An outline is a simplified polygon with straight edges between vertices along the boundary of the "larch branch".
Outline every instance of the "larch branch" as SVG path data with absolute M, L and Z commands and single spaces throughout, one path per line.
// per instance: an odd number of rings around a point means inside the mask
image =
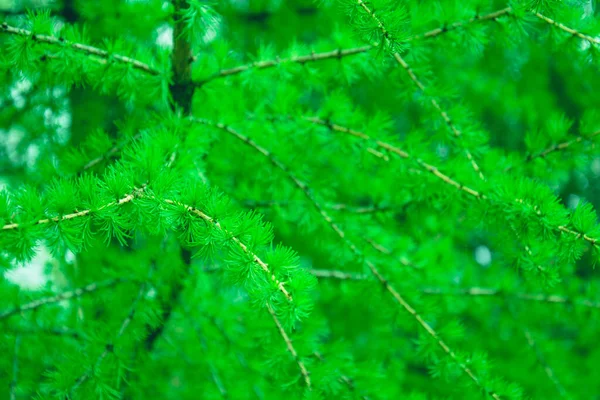
M 306 386 L 308 390 L 312 390 L 311 382 L 308 370 L 295 349 L 291 340 L 285 331 L 275 312 L 269 304 L 267 304 L 267 309 L 274 321 L 277 327 L 280 334 L 284 340 L 287 348 L 289 352 L 297 363 L 305 382 Z
M 0 320 L 25 311 L 33 310 L 46 305 L 62 301 L 80 297 L 87 294 L 94 292 L 100 289 L 104 289 L 113 287 L 118 284 L 126 281 L 123 279 L 113 279 L 103 282 L 95 282 L 74 290 L 61 293 L 54 296 L 34 300 L 30 302 L 2 312 L 0 314 Z
M 531 12 L 538 18 L 551 25 L 580 39 L 584 40 L 588 42 L 592 45 L 600 45 L 600 39 L 587 35 L 567 26 L 548 17 L 536 11 Z
M 440 115 L 455 137 L 460 139 L 462 137 L 462 133 L 456 126 L 445 110 L 444 110 L 436 99 L 432 98 L 430 100 L 432 105 Z M 418 78 L 411 67 L 407 63 L 398 52 L 394 52 L 393 57 L 405 70 L 413 82 L 421 92 L 425 92 L 425 86 Z M 382 21 L 377 17 L 374 11 L 369 8 L 363 0 L 357 0 L 359 5 L 377 24 L 384 38 L 389 42 L 391 41 L 390 35 Z M 481 170 L 468 149 L 464 148 L 465 153 L 474 170 L 482 180 L 486 180 Z
M 50 35 L 38 34 L 28 30 L 11 26 L 4 22 L 0 27 L 0 33 L 4 33 L 24 37 L 28 37 L 35 42 L 64 47 L 68 47 L 77 52 L 90 56 L 95 56 L 105 60 L 112 59 L 118 62 L 126 65 L 130 65 L 134 68 L 150 75 L 157 76 L 161 74 L 160 70 L 155 69 L 147 64 L 127 56 L 109 53 L 108 51 L 95 47 L 80 43 L 68 41 L 61 38 Z
M 405 151 L 389 143 L 374 139 L 365 133 L 347 128 L 316 117 L 307 117 L 305 116 L 301 119 L 320 125 L 324 126 L 333 131 L 347 134 L 361 139 L 375 142 L 377 146 L 405 159 L 413 159 L 423 169 L 429 172 L 446 184 L 452 186 L 461 191 L 468 194 L 476 199 L 489 200 L 488 196 L 458 182 L 449 176 L 441 172 L 438 168 L 419 159 L 414 159 Z M 576 238 L 585 240 L 593 246 L 599 246 L 599 239 L 591 237 L 584 233 L 578 232 L 563 225 L 556 227 L 559 232 L 563 232 L 577 237 Z M 519 201 L 517 198 L 515 201 Z M 538 209 L 538 215 L 540 214 Z

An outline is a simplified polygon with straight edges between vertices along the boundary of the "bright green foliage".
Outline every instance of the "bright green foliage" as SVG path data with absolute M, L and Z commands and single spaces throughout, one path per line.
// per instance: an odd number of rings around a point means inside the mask
M 148 399 L 458 399 L 593 398 L 600 390 L 598 337 L 600 322 L 600 228 L 596 211 L 600 204 L 600 25 L 593 1 L 417 1 L 364 0 L 220 1 L 48 1 L 41 10 L 37 1 L 0 2 L 0 186 L 0 386 L 9 399 Z

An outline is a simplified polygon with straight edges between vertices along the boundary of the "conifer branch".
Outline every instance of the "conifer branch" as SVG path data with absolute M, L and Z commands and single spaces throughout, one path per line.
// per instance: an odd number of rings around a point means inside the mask
M 61 293 L 54 296 L 34 300 L 30 302 L 2 312 L 0 314 L 0 320 L 1 320 L 22 312 L 36 309 L 45 305 L 80 297 L 87 294 L 92 293 L 100 289 L 105 289 L 113 287 L 118 284 L 125 281 L 125 279 L 118 278 L 120 279 L 114 279 L 102 282 L 95 282 L 74 290 Z
M 379 252 L 383 254 L 390 255 L 392 255 L 392 251 L 380 244 L 371 239 L 365 237 L 365 241 L 370 244 L 372 248 Z M 401 257 L 397 259 L 402 265 L 414 268 L 418 268 L 416 265 L 405 257 Z
M 134 318 L 137 310 L 138 304 L 143 297 L 147 290 L 148 282 L 151 278 L 156 266 L 155 261 L 152 261 L 150 265 L 147 277 L 147 280 L 141 283 L 137 294 L 126 317 L 122 322 L 113 340 L 105 345 L 102 353 L 98 357 L 91 368 L 80 376 L 69 390 L 69 394 L 73 393 L 76 390 L 89 379 L 90 375 L 96 370 L 107 356 L 110 353 L 114 352 L 114 342 L 122 336 L 129 325 L 130 325 Z
M 423 288 L 418 290 L 423 294 L 428 295 L 461 296 L 512 298 L 518 300 L 554 304 L 578 305 L 590 308 L 595 308 L 600 309 L 600 302 L 587 299 L 574 299 L 564 296 L 552 294 L 542 294 L 515 292 L 508 292 L 502 289 L 477 287 L 471 287 L 469 288 L 454 289 L 434 288 Z M 319 278 L 326 278 L 342 280 L 365 280 L 369 278 L 363 275 L 348 273 L 343 271 L 331 270 L 311 269 L 311 274 Z
M 573 299 L 565 296 L 550 294 L 515 293 L 507 292 L 501 289 L 475 287 L 453 290 L 449 290 L 437 288 L 427 288 L 421 289 L 421 293 L 429 295 L 451 295 L 449 296 L 464 295 L 478 297 L 509 297 L 521 300 L 561 304 L 571 304 L 600 309 L 600 302 L 593 301 L 588 299 Z
M 104 61 L 111 59 L 123 64 L 132 66 L 133 68 L 154 76 L 158 76 L 162 73 L 147 64 L 129 57 L 117 54 L 112 54 L 105 50 L 84 44 L 75 42 L 68 41 L 63 38 L 50 35 L 38 34 L 28 30 L 11 26 L 5 22 L 0 25 L 0 33 L 4 33 L 28 38 L 37 43 L 42 43 L 57 46 L 70 48 L 77 52 L 90 56 L 100 57 Z
M 450 129 L 455 137 L 459 139 L 462 137 L 462 133 L 456 126 L 445 110 L 444 110 L 436 99 L 430 97 L 430 103 L 436 110 Z M 415 74 L 413 70 L 401 56 L 398 52 L 393 54 L 395 59 L 405 70 L 415 85 L 423 92 L 425 92 L 425 87 Z M 483 173 L 468 149 L 464 148 L 465 154 L 471 165 L 474 170 L 482 180 L 485 180 Z
M 125 144 L 116 144 L 110 149 L 106 152 L 95 158 L 90 160 L 86 163 L 82 169 L 84 171 L 91 168 L 104 160 L 108 160 L 111 157 L 117 153 L 122 150 Z M 139 133 L 127 140 L 127 143 L 132 142 L 140 138 L 143 134 Z
M 440 338 L 438 333 L 418 314 L 415 310 L 389 283 L 381 274 L 374 264 L 367 260 L 367 265 L 376 277 L 384 287 L 392 296 L 418 323 L 437 343 L 443 350 L 480 389 L 495 400 L 500 400 L 501 398 L 495 392 L 487 390 L 480 380 L 466 364 L 460 360 L 454 351 Z
M 163 202 L 173 205 L 179 205 L 185 207 L 188 212 L 199 217 L 227 235 L 244 253 L 249 255 L 255 263 L 261 267 L 266 272 L 268 276 L 277 286 L 280 292 L 291 302 L 294 301 L 290 293 L 285 287 L 283 282 L 279 281 L 268 265 L 245 244 L 239 239 L 226 230 L 217 220 L 209 216 L 202 211 L 193 207 L 168 199 Z
M 600 130 L 599 130 L 587 135 L 576 136 L 576 138 L 557 144 L 551 146 L 541 152 L 536 154 L 532 154 L 528 155 L 525 161 L 526 163 L 538 158 L 546 158 L 549 154 L 567 149 L 569 147 L 575 144 L 580 143 L 586 140 L 589 140 L 599 135 L 600 135 Z
M 397 147 L 385 142 L 372 138 L 365 133 L 347 128 L 316 117 L 310 117 L 302 116 L 303 119 L 312 123 L 324 126 L 333 131 L 344 133 L 369 141 L 373 141 L 380 147 L 405 159 L 411 159 L 411 155 Z M 431 173 L 446 184 L 452 186 L 476 199 L 489 200 L 488 196 L 458 182 L 449 176 L 442 173 L 438 168 L 419 159 L 415 159 L 416 163 L 423 169 Z M 563 225 L 555 227 L 559 232 L 563 232 L 574 236 L 578 239 L 583 239 L 595 247 L 599 246 L 599 239 L 593 238 L 583 233 L 578 232 Z M 515 202 L 523 201 L 515 198 Z M 539 209 L 536 214 L 541 215 Z
M 81 340 L 82 336 L 80 332 L 63 327 L 57 327 L 55 328 L 29 329 L 22 329 L 12 330 L 14 333 L 22 336 L 29 335 L 35 336 L 36 335 L 47 335 L 63 337 L 70 337 L 77 340 Z
M 544 371 L 550 380 L 554 385 L 562 398 L 568 398 L 568 394 L 556 376 L 554 371 L 547 362 L 542 352 L 539 348 L 532 336 L 529 330 L 525 327 L 523 328 L 525 337 L 529 345 L 534 352 L 536 356 L 538 362 L 542 367 Z
M 285 64 L 295 63 L 303 65 L 307 63 L 331 59 L 341 59 L 350 56 L 363 53 L 371 50 L 374 46 L 364 46 L 355 48 L 343 49 L 339 48 L 334 50 L 318 53 L 313 52 L 310 54 L 280 59 L 278 56 L 276 59 L 259 61 L 227 69 L 222 69 L 213 75 L 203 80 L 194 82 L 194 85 L 201 86 L 213 80 L 233 75 L 236 75 L 251 69 L 261 70 Z
M 9 400 L 16 400 L 16 393 L 18 376 L 19 364 L 19 352 L 21 341 L 21 336 L 16 334 L 14 342 L 13 354 L 12 369 L 12 377 L 9 386 Z
M 507 7 L 502 9 L 494 11 L 484 15 L 477 14 L 473 17 L 464 21 L 458 21 L 429 31 L 422 34 L 417 34 L 406 39 L 406 41 L 413 41 L 436 37 L 445 33 L 462 28 L 474 23 L 486 21 L 495 21 L 502 16 L 510 14 L 513 11 L 511 7 Z
M 340 280 L 364 280 L 368 278 L 363 274 L 349 273 L 341 271 L 333 270 L 311 269 L 310 271 L 315 277 L 320 278 L 332 278 Z
M 277 327 L 280 334 L 284 340 L 287 348 L 291 355 L 298 365 L 305 382 L 306 386 L 309 391 L 312 390 L 311 382 L 308 370 L 295 349 L 291 340 L 285 331 L 275 312 L 269 304 L 267 304 L 267 310 L 271 315 Z
M 430 102 L 448 126 L 456 138 L 460 139 L 463 133 L 458 129 L 445 110 L 444 110 L 436 99 L 432 98 L 431 97 Z M 402 66 L 419 90 L 424 93 L 426 88 L 416 75 L 413 70 L 401 56 L 398 52 L 394 52 L 393 55 L 394 59 Z M 391 43 L 391 37 L 382 21 L 376 16 L 375 12 L 370 9 L 363 0 L 357 0 L 359 5 L 377 24 L 385 40 Z M 475 171 L 482 180 L 486 180 L 482 172 L 469 150 L 465 148 L 464 152 Z
M 600 45 L 600 39 L 584 34 L 574 29 L 569 27 L 546 16 L 537 11 L 531 11 L 536 17 L 553 26 L 558 28 L 563 31 L 568 33 L 575 37 L 577 37 L 590 43 L 590 45 Z
M 313 62 L 332 59 L 341 59 L 350 56 L 367 52 L 378 46 L 368 45 L 366 46 L 344 49 L 340 48 L 324 52 L 316 53 L 314 51 L 309 54 L 284 58 L 278 58 L 254 62 L 226 69 L 221 69 L 216 73 L 202 80 L 193 83 L 197 86 L 202 86 L 207 83 L 216 79 L 239 74 L 252 69 L 260 70 L 275 67 L 284 64 L 296 63 L 302 65 Z M 458 21 L 440 28 L 436 28 L 421 34 L 416 34 L 405 39 L 406 42 L 415 41 L 435 37 L 448 32 L 462 28 L 472 23 L 492 20 L 493 21 L 513 11 L 508 7 L 483 15 L 477 15 L 465 21 Z
M 283 282 L 280 282 L 272 272 L 267 264 L 254 253 L 241 241 L 236 237 L 230 234 L 227 230 L 223 228 L 220 222 L 211 217 L 200 210 L 195 208 L 170 199 L 164 199 L 163 202 L 167 204 L 183 206 L 190 213 L 199 217 L 224 233 L 245 253 L 252 257 L 253 261 L 257 264 L 268 274 L 270 279 L 275 282 L 278 288 L 290 302 L 294 300 L 285 287 Z M 133 194 L 128 195 L 118 201 L 109 203 L 94 210 L 89 209 L 74 213 L 65 215 L 61 217 L 57 217 L 35 221 L 30 225 L 38 225 L 47 224 L 51 222 L 58 222 L 86 216 L 96 211 L 99 211 L 107 208 L 125 204 L 130 202 L 137 197 L 143 198 L 144 197 L 157 200 L 153 197 L 142 194 L 143 189 L 136 189 Z M 19 228 L 23 224 L 14 223 L 3 225 L 2 230 L 10 230 Z M 0 314 L 0 319 L 4 318 L 4 314 Z
M 315 198 L 307 184 L 298 179 L 293 173 L 270 152 L 257 144 L 248 137 L 243 135 L 226 125 L 221 123 L 216 123 L 202 119 L 196 118 L 194 120 L 201 123 L 218 128 L 232 135 L 267 158 L 273 165 L 281 170 L 305 195 L 322 218 L 329 226 L 340 238 L 357 258 L 365 261 L 373 274 L 379 279 L 394 298 L 425 330 L 428 334 L 434 338 L 439 345 L 450 358 L 458 364 L 461 368 L 478 387 L 483 390 L 494 399 L 500 400 L 497 394 L 486 390 L 479 379 L 465 364 L 460 361 L 456 355 L 431 327 L 422 318 L 391 286 L 383 277 L 375 265 L 365 258 L 364 254 L 359 249 L 347 236 L 346 234 L 328 214 Z
M 458 182 L 441 172 L 438 168 L 419 159 L 415 159 L 407 152 L 389 143 L 375 139 L 362 132 L 355 130 L 315 117 L 311 117 L 303 116 L 302 119 L 312 123 L 324 126 L 333 131 L 347 134 L 370 142 L 374 142 L 377 146 L 398 156 L 405 159 L 412 159 L 424 170 L 432 174 L 445 183 L 458 189 L 476 198 L 486 198 L 486 196 L 477 191 Z
M 24 225 L 29 226 L 45 225 L 54 222 L 58 223 L 64 221 L 86 216 L 99 211 L 129 203 L 137 196 L 140 196 L 141 192 L 143 192 L 144 188 L 133 190 L 133 193 L 127 195 L 117 201 L 114 201 L 104 205 L 96 209 L 88 209 L 56 217 L 42 219 L 29 223 L 10 223 L 2 226 L 2 230 L 5 231 L 22 228 Z

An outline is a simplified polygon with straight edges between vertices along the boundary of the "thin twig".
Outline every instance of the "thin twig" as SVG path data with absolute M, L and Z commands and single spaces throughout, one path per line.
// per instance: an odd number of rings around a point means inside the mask
M 100 289 L 104 289 L 113 287 L 119 283 L 124 282 L 126 279 L 113 279 L 103 282 L 98 282 L 92 283 L 80 288 L 70 291 L 61 293 L 54 296 L 38 299 L 30 302 L 2 312 L 0 314 L 0 320 L 25 311 L 33 310 L 48 304 L 56 303 L 61 301 L 79 297 L 96 291 Z
M 600 302 L 596 302 L 588 299 L 572 299 L 565 296 L 550 294 L 514 293 L 507 292 L 501 289 L 474 287 L 469 288 L 455 289 L 425 288 L 421 289 L 421 293 L 429 295 L 463 295 L 489 297 L 508 297 L 520 300 L 561 304 L 570 304 L 581 305 L 587 307 L 600 309 Z
M 554 385 L 562 398 L 568 398 L 568 394 L 558 379 L 555 373 L 545 359 L 544 355 L 540 349 L 537 345 L 531 334 L 527 327 L 523 328 L 525 337 L 527 341 L 529 346 L 531 347 L 535 354 L 538 362 L 542 367 L 544 371 L 550 380 Z
M 82 169 L 82 172 L 94 166 L 104 160 L 108 160 L 112 156 L 118 152 L 121 151 L 125 144 L 117 144 L 110 149 L 105 153 L 89 161 Z M 135 141 L 141 137 L 141 132 L 128 139 L 127 143 L 128 142 Z
M 152 262 L 149 268 L 147 279 L 140 284 L 139 290 L 133 302 L 127 315 L 121 324 L 113 340 L 105 345 L 102 353 L 98 357 L 91 368 L 82 374 L 75 382 L 69 391 L 72 393 L 88 380 L 90 376 L 99 366 L 110 352 L 111 354 L 114 350 L 114 342 L 120 338 L 133 320 L 137 309 L 138 304 L 143 297 L 147 290 L 148 283 L 151 278 L 156 266 L 155 261 Z
M 575 144 L 577 144 L 587 140 L 590 140 L 596 136 L 600 135 L 600 130 L 599 130 L 589 134 L 577 136 L 573 139 L 569 140 L 553 145 L 542 151 L 536 154 L 531 154 L 526 157 L 525 162 L 526 164 L 536 159 L 540 158 L 544 159 L 550 154 L 564 150 Z M 512 169 L 515 166 L 510 166 L 504 169 L 505 173 L 506 172 Z
M 78 52 L 91 56 L 96 56 L 106 60 L 113 59 L 123 64 L 130 65 L 134 68 L 151 75 L 156 76 L 162 74 L 158 71 L 147 64 L 129 57 L 117 54 L 112 54 L 105 50 L 84 44 L 68 41 L 62 38 L 49 35 L 37 34 L 31 31 L 11 26 L 4 22 L 0 27 L 0 33 L 4 33 L 24 37 L 28 37 L 35 42 L 64 47 L 68 47 Z
M 143 187 L 135 190 L 131 193 L 122 198 L 117 201 L 114 201 L 104 205 L 96 209 L 88 209 L 56 217 L 42 219 L 29 223 L 10 223 L 3 226 L 1 230 L 6 231 L 20 228 L 24 226 L 22 225 L 29 226 L 45 225 L 55 221 L 56 223 L 81 217 L 86 216 L 92 213 L 116 206 L 125 204 L 130 202 L 143 191 Z
M 345 127 L 317 117 L 313 117 L 303 116 L 302 119 L 312 123 L 324 126 L 333 131 L 344 133 L 370 142 L 374 142 L 377 146 L 398 156 L 405 159 L 413 159 L 421 168 L 437 177 L 437 178 L 450 185 L 476 198 L 486 198 L 486 196 L 477 191 L 458 182 L 446 175 L 440 172 L 438 168 L 419 159 L 415 159 L 407 152 L 387 142 L 375 139 L 362 132 Z
M 438 334 L 415 310 L 389 283 L 380 273 L 373 263 L 366 261 L 367 265 L 383 286 L 393 297 L 421 326 L 437 343 L 442 349 L 462 370 L 476 385 L 487 394 L 496 400 L 500 400 L 499 395 L 492 391 L 488 391 L 483 384 L 470 368 L 465 363 L 461 361 L 453 350 L 440 338 Z
M 341 271 L 333 270 L 311 269 L 311 274 L 318 278 L 332 278 L 340 280 L 363 280 L 367 279 L 367 276 L 363 274 L 349 273 Z
M 16 396 L 17 382 L 19 366 L 19 358 L 18 358 L 21 340 L 21 335 L 16 335 L 15 337 L 13 354 L 12 371 L 12 378 L 9 387 L 9 396 L 10 400 L 16 400 Z
M 218 229 L 226 234 L 235 244 L 239 246 L 242 251 L 250 256 L 256 264 L 257 264 L 268 274 L 270 279 L 275 282 L 278 288 L 290 302 L 294 300 L 285 287 L 283 282 L 279 281 L 268 265 L 253 252 L 240 240 L 229 232 L 215 219 L 209 216 L 202 211 L 191 206 L 167 199 L 163 201 L 168 204 L 182 206 L 189 212 L 199 217 L 203 220 L 211 224 Z
M 306 386 L 308 390 L 312 390 L 311 382 L 308 370 L 295 349 L 291 340 L 285 331 L 275 312 L 269 304 L 267 304 L 267 310 L 271 315 L 278 329 L 280 334 L 284 340 L 287 348 L 290 353 L 294 359 L 297 363 L 305 382 Z
M 362 47 L 343 49 L 337 49 L 325 52 L 317 53 L 313 53 L 306 55 L 297 56 L 286 58 L 261 61 L 254 62 L 249 64 L 243 65 L 228 69 L 223 69 L 211 76 L 201 81 L 194 82 L 194 85 L 201 86 L 213 80 L 227 76 L 236 75 L 251 69 L 261 70 L 284 64 L 296 63 L 303 65 L 307 63 L 330 59 L 340 59 L 349 56 L 366 52 L 373 48 L 373 46 L 364 46 Z
M 487 14 L 483 15 L 478 14 L 471 18 L 465 21 L 458 21 L 430 31 L 420 34 L 415 35 L 408 38 L 407 41 L 412 41 L 430 38 L 432 38 L 460 28 L 462 28 L 470 24 L 486 21 L 494 21 L 503 16 L 509 14 L 513 11 L 511 7 L 506 7 L 506 8 L 491 12 Z
M 536 11 L 532 13 L 540 19 L 551 25 L 556 27 L 563 31 L 588 42 L 592 45 L 600 45 L 600 39 L 584 34 L 574 29 L 569 27 L 546 16 Z

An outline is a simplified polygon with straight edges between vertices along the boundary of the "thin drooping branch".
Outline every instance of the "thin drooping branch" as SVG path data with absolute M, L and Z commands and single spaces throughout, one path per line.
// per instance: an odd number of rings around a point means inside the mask
M 121 144 L 117 144 L 110 149 L 106 152 L 95 158 L 90 160 L 86 163 L 82 169 L 84 171 L 91 168 L 104 160 L 107 160 L 114 155 L 120 151 L 121 151 L 125 144 L 125 143 Z M 127 143 L 134 141 L 141 138 L 142 134 L 138 133 L 127 140 L 126 144 Z
M 256 143 L 248 137 L 238 132 L 225 124 L 208 121 L 203 119 L 195 118 L 194 120 L 200 123 L 217 128 L 233 136 L 268 159 L 274 166 L 282 171 L 293 184 L 301 190 L 328 226 L 335 232 L 354 255 L 359 259 L 365 262 L 373 274 L 383 285 L 386 289 L 404 310 L 408 312 L 417 322 L 436 342 L 442 349 L 480 389 L 484 391 L 494 399 L 500 400 L 500 398 L 495 392 L 487 390 L 481 381 L 465 363 L 461 361 L 453 350 L 441 339 L 437 333 L 393 287 L 389 283 L 373 263 L 367 259 L 360 249 L 355 245 L 341 228 L 328 214 L 316 199 L 312 193 L 308 185 L 295 176 L 289 168 L 281 162 L 270 152 Z
M 376 277 L 384 287 L 403 308 L 413 316 L 413 317 L 421 326 L 437 343 L 450 358 L 457 363 L 464 373 L 481 389 L 489 396 L 496 400 L 501 400 L 498 394 L 492 391 L 487 390 L 480 380 L 466 364 L 460 360 L 454 351 L 440 338 L 438 334 L 394 288 L 389 283 L 381 274 L 374 265 L 370 261 L 366 261 L 367 265 Z
M 460 296 L 485 297 L 492 298 L 508 298 L 518 300 L 554 304 L 578 305 L 581 306 L 600 309 L 600 302 L 587 299 L 574 299 L 566 296 L 551 294 L 545 294 L 510 292 L 495 288 L 470 287 L 470 288 L 451 289 L 437 288 L 425 288 L 419 289 L 420 293 L 427 295 Z M 344 280 L 364 280 L 369 279 L 364 275 L 335 270 L 331 270 L 311 269 L 310 272 L 318 278 Z
M 544 294 L 520 293 L 511 293 L 500 289 L 490 288 L 473 287 L 469 288 L 458 289 L 452 290 L 436 288 L 425 288 L 420 291 L 424 294 L 431 295 L 470 296 L 512 298 L 519 300 L 560 304 L 571 304 L 600 309 L 600 302 L 593 301 L 588 299 L 573 299 L 562 295 Z
M 590 45 L 600 45 L 600 39 L 587 35 L 567 26 L 548 17 L 536 11 L 531 12 L 538 18 L 551 25 L 552 26 L 556 27 L 561 30 L 590 43 Z
M 460 183 L 439 171 L 438 168 L 419 159 L 415 158 L 405 151 L 389 143 L 373 138 L 362 132 L 345 127 L 317 117 L 309 117 L 305 116 L 301 118 L 312 123 L 324 126 L 333 131 L 347 134 L 370 142 L 374 142 L 377 146 L 384 150 L 392 153 L 404 159 L 412 159 L 424 170 L 432 174 L 445 183 L 454 187 L 478 199 L 484 199 L 486 196 L 475 190 Z
M 278 66 L 284 64 L 292 64 L 292 63 L 304 65 L 304 64 L 323 60 L 334 59 L 338 59 L 366 52 L 373 48 L 372 46 L 364 46 L 362 47 L 343 49 L 337 49 L 325 52 L 317 53 L 313 52 L 310 54 L 280 59 L 280 58 L 269 60 L 259 61 L 227 69 L 223 69 L 211 76 L 201 81 L 193 82 L 197 86 L 201 86 L 213 80 L 227 76 L 236 75 L 251 69 L 260 70 Z
M 21 312 L 33 310 L 46 305 L 62 301 L 80 297 L 87 294 L 94 292 L 100 289 L 104 289 L 111 288 L 122 282 L 127 281 L 124 279 L 113 279 L 103 282 L 95 282 L 74 290 L 61 293 L 54 296 L 38 299 L 5 311 L 0 312 L 0 320 L 21 313 Z
M 182 309 L 187 321 L 191 327 L 194 332 L 197 339 L 201 346 L 203 352 L 207 353 L 207 342 L 203 336 L 201 331 L 193 317 L 187 307 L 182 303 Z M 223 383 L 218 371 L 210 361 L 207 361 L 209 365 L 209 369 L 211 370 L 211 375 L 212 379 L 220 393 L 222 398 L 228 398 L 228 392 Z M 225 340 L 229 342 L 229 338 L 220 328 L 217 323 L 217 328 L 223 336 Z
M 223 227 L 220 222 L 198 209 L 171 199 L 165 199 L 161 201 L 166 204 L 182 206 L 190 213 L 199 217 L 219 230 L 225 233 L 227 237 L 237 245 L 242 251 L 250 256 L 257 265 L 266 272 L 268 276 L 277 286 L 280 292 L 285 296 L 288 301 L 293 301 L 293 298 L 282 282 L 278 280 L 268 265 L 245 244 L 241 240 L 234 236 Z M 96 211 L 129 203 L 135 198 L 146 198 L 156 200 L 154 197 L 143 194 L 143 189 L 135 189 L 132 194 L 130 194 L 118 201 L 112 202 L 102 206 L 95 210 L 89 209 L 66 215 L 49 219 L 42 219 L 27 225 L 38 225 L 47 224 L 51 222 L 58 222 L 86 216 Z M 12 223 L 2 227 L 3 231 L 21 228 L 22 224 Z M 0 315 L 0 319 L 6 316 L 3 314 L 12 315 L 20 310 L 10 310 Z
M 92 213 L 117 206 L 129 203 L 137 196 L 139 196 L 143 190 L 143 188 L 135 190 L 117 201 L 114 201 L 104 205 L 94 210 L 88 209 L 56 217 L 41 219 L 27 225 L 33 226 L 40 225 L 45 225 L 53 222 L 57 223 L 86 216 Z M 17 229 L 23 227 L 23 223 L 10 223 L 2 226 L 2 230 L 5 231 Z
M 530 162 L 535 159 L 540 158 L 546 158 L 549 154 L 567 149 L 571 146 L 593 138 L 600 135 L 600 129 L 590 134 L 578 136 L 573 139 L 557 144 L 551 146 L 539 153 L 535 154 L 531 154 L 526 158 L 525 162 Z
M 455 137 L 459 139 L 462 137 L 462 133 L 456 126 L 448 114 L 434 97 L 430 97 L 430 103 L 440 115 Z M 426 89 L 424 85 L 415 74 L 413 70 L 398 52 L 393 52 L 394 59 L 402 66 L 409 76 L 412 81 L 420 91 L 424 93 Z M 391 39 L 390 35 L 382 21 L 377 16 L 373 10 L 362 0 L 358 0 L 359 5 L 377 24 L 385 40 L 391 43 Z M 485 180 L 483 173 L 470 152 L 467 148 L 463 148 L 466 155 L 474 170 L 482 180 Z
M 310 271 L 315 277 L 320 278 L 333 278 L 339 280 L 363 280 L 367 279 L 367 276 L 363 274 L 352 273 L 348 273 L 343 271 L 332 270 L 312 269 Z
M 19 352 L 21 341 L 21 335 L 16 335 L 14 342 L 13 356 L 12 367 L 12 377 L 9 386 L 9 396 L 10 400 L 16 400 L 17 396 L 16 395 L 17 384 L 18 380 L 19 360 Z
M 267 310 L 271 315 L 277 327 L 280 334 L 284 340 L 287 348 L 290 353 L 298 365 L 299 368 L 304 379 L 304 381 L 308 390 L 312 390 L 311 382 L 310 378 L 309 373 L 304 363 L 300 358 L 296 350 L 295 349 L 291 340 L 285 331 L 275 312 L 269 304 L 267 304 Z
M 133 320 L 137 309 L 138 304 L 146 292 L 148 284 L 148 282 L 144 280 L 141 284 L 138 292 L 133 302 L 127 315 L 120 325 L 119 329 L 111 342 L 106 343 L 103 351 L 98 357 L 91 368 L 82 374 L 75 382 L 69 391 L 72 393 L 88 380 L 90 376 L 110 353 L 114 351 L 114 342 L 120 338 Z M 155 268 L 155 263 L 152 261 L 148 274 L 148 280 L 150 279 Z
M 529 330 L 525 326 L 524 330 L 524 334 L 529 346 L 531 347 L 535 354 L 538 362 L 542 367 L 544 371 L 559 393 L 562 398 L 567 398 L 569 397 L 565 389 L 558 379 L 554 371 L 547 362 L 544 355 L 535 341 L 532 336 Z
M 499 18 L 512 12 L 512 7 L 507 7 L 505 8 L 482 15 L 478 14 L 468 20 L 455 22 L 429 31 L 422 34 L 415 35 L 408 38 L 407 41 L 413 41 L 435 37 L 446 33 L 455 30 L 466 27 L 468 25 L 479 22 L 488 21 L 495 21 Z
M 34 42 L 47 44 L 57 46 L 70 48 L 77 52 L 90 56 L 95 56 L 106 61 L 113 60 L 126 65 L 131 65 L 133 68 L 154 76 L 159 76 L 161 72 L 145 63 L 127 56 L 109 53 L 108 51 L 95 47 L 80 43 L 68 41 L 62 38 L 49 35 L 37 34 L 28 30 L 11 26 L 4 22 L 0 27 L 0 33 L 3 33 L 30 38 Z
M 438 168 L 419 159 L 416 159 L 405 151 L 389 143 L 375 139 L 362 132 L 347 128 L 316 117 L 305 117 L 303 119 L 312 123 L 324 126 L 332 131 L 344 133 L 370 142 L 374 142 L 377 146 L 394 154 L 404 159 L 413 159 L 421 168 L 430 173 L 446 184 L 452 186 L 478 200 L 489 200 L 489 197 L 482 193 L 460 183 L 454 179 L 440 172 Z M 588 235 L 571 229 L 563 225 L 561 225 L 556 228 L 559 232 L 563 232 L 574 236 L 578 239 L 582 239 L 594 246 L 598 246 L 600 240 L 589 236 Z M 536 214 L 540 215 L 541 213 L 538 209 Z M 516 203 L 521 200 L 515 199 Z

